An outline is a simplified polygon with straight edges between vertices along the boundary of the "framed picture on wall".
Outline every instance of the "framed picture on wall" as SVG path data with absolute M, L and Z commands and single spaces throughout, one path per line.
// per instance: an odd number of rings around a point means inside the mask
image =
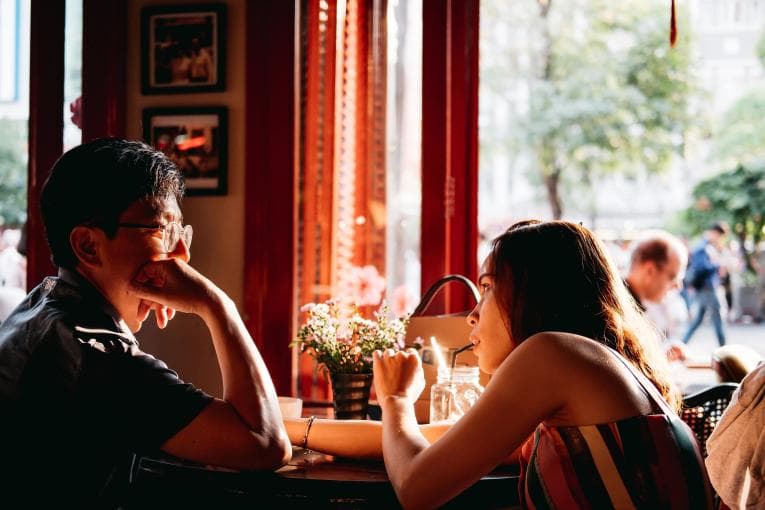
M 227 191 L 227 109 L 223 107 L 188 107 L 186 108 L 151 108 L 143 110 L 143 135 L 146 142 L 163 152 L 175 162 L 185 177 L 187 195 L 225 195 Z
M 225 4 L 200 4 L 187 6 L 154 6 L 144 7 L 141 12 L 141 29 L 142 93 L 147 94 L 164 94 L 221 91 L 225 89 L 225 52 L 226 8 Z

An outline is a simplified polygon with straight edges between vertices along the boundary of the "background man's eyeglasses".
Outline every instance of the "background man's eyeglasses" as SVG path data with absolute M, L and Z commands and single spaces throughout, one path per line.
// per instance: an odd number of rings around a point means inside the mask
M 178 243 L 182 238 L 188 250 L 191 246 L 193 231 L 191 224 L 184 226 L 177 222 L 171 222 L 164 225 L 158 225 L 130 223 L 121 223 L 116 226 L 123 228 L 135 228 L 153 230 L 161 230 L 163 233 L 164 248 L 167 253 L 172 253 L 176 248 Z

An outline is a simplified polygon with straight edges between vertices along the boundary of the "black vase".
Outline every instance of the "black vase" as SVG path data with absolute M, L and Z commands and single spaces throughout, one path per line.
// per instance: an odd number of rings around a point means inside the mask
M 366 419 L 368 410 L 370 390 L 373 378 L 373 374 L 369 373 L 353 374 L 337 373 L 331 373 L 330 377 L 333 393 L 333 400 L 335 415 L 335 419 Z

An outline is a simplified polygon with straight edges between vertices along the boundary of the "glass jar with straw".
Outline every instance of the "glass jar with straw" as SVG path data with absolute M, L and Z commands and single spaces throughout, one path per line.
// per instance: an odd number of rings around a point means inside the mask
M 447 365 L 439 347 L 435 340 L 431 339 L 432 344 L 438 366 L 438 372 L 437 383 L 431 387 L 430 412 L 430 423 L 449 422 L 455 422 L 465 414 L 475 403 L 483 391 L 479 381 L 479 368 L 475 366 L 455 366 L 456 353 L 453 354 L 451 366 Z

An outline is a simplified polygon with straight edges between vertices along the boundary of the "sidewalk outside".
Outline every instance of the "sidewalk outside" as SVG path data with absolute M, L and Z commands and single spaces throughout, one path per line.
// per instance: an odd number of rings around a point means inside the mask
M 740 344 L 750 347 L 765 357 L 765 323 L 755 324 L 725 323 L 726 344 Z M 711 322 L 705 318 L 704 323 L 700 326 L 686 346 L 686 351 L 689 362 L 700 364 L 710 363 L 712 353 L 718 346 L 717 340 Z M 684 392 L 692 392 L 705 386 L 716 384 L 717 380 L 714 372 L 710 369 L 689 369 L 679 363 L 672 363 L 672 369 L 674 377 Z

